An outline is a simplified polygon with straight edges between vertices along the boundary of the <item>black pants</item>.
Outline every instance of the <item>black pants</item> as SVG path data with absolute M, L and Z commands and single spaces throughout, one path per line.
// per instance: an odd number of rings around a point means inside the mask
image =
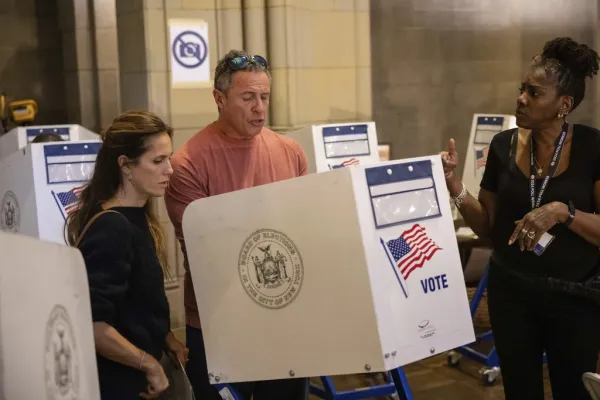
M 554 400 L 590 400 L 582 381 L 582 375 L 586 372 L 595 372 L 600 346 L 600 307 L 590 301 L 541 288 L 522 281 L 502 267 L 492 263 L 490 267 L 488 286 L 488 303 L 490 319 L 496 348 L 498 353 L 506 400 L 543 400 L 543 353 L 546 352 L 552 391 Z
M 222 400 L 217 390 L 209 382 L 205 351 L 202 331 L 187 325 L 186 330 L 186 344 L 189 349 L 189 360 L 186 367 L 187 373 L 193 388 L 196 399 L 201 400 Z M 231 385 L 244 400 L 250 400 L 251 396 L 254 400 L 303 400 L 308 399 L 308 379 L 286 379 L 282 380 L 237 383 Z

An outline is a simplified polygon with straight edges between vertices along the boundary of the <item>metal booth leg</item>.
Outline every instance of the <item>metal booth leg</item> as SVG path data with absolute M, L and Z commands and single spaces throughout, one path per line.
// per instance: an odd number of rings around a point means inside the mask
M 360 388 L 341 392 L 337 391 L 331 377 L 327 376 L 321 376 L 322 388 L 313 384 L 310 387 L 310 392 L 318 398 L 328 400 L 355 400 L 371 398 L 375 397 L 397 395 L 399 400 L 413 400 L 412 394 L 405 374 L 402 368 L 398 368 L 385 374 L 387 378 L 388 382 L 383 384 L 364 388 Z
M 495 346 L 492 347 L 489 353 L 485 354 L 476 350 L 469 344 L 458 348 L 448 353 L 447 359 L 450 366 L 457 366 L 463 355 L 484 365 L 479 373 L 482 381 L 485 385 L 493 385 L 500 374 L 499 362 Z M 487 264 L 484 269 L 480 280 L 470 303 L 470 311 L 473 319 L 487 288 L 489 269 L 489 264 Z M 485 341 L 493 341 L 493 336 L 492 331 L 488 331 L 481 334 L 476 335 L 475 345 Z

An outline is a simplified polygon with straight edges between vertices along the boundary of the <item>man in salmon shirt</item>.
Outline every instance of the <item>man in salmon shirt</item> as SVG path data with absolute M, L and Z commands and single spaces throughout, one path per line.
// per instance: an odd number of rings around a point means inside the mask
M 264 127 L 269 105 L 271 86 L 271 76 L 267 61 L 261 56 L 252 56 L 245 52 L 232 50 L 219 61 L 215 71 L 213 95 L 219 111 L 219 118 L 189 139 L 174 155 L 171 162 L 174 171 L 165 195 L 166 207 L 185 257 L 184 299 L 186 315 L 187 345 L 189 349 L 189 360 L 186 368 L 197 399 L 207 400 L 222 399 L 215 388 L 209 384 L 204 344 L 199 316 L 183 238 L 182 219 L 185 208 L 194 200 L 297 177 L 307 174 L 307 158 L 300 145 L 292 139 Z M 254 395 L 254 400 L 277 399 L 295 400 L 307 398 L 307 379 L 287 379 L 278 381 L 250 382 L 233 385 L 248 400 Z

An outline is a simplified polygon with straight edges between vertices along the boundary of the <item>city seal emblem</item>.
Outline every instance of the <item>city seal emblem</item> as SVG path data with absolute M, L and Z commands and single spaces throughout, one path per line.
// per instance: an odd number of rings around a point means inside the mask
M 0 211 L 0 229 L 4 231 L 15 233 L 19 233 L 20 223 L 20 210 L 18 201 L 16 195 L 11 191 L 7 191 L 4 195 L 2 201 Z
M 56 305 L 52 311 L 48 320 L 46 331 L 45 356 L 46 383 L 47 395 L 47 400 L 77 400 L 80 398 L 79 393 L 79 369 L 77 353 L 76 342 L 70 319 L 65 308 L 60 305 Z
M 241 282 L 244 289 L 251 299 L 261 306 L 270 309 L 281 309 L 290 304 L 298 295 L 302 286 L 304 275 L 304 267 L 300 252 L 290 238 L 284 233 L 269 229 L 263 229 L 255 232 L 246 239 L 240 252 L 238 264 L 238 269 Z

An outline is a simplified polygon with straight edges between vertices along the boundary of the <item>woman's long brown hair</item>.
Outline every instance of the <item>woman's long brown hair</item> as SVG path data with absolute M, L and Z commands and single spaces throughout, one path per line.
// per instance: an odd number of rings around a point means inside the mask
M 155 114 L 147 111 L 128 111 L 117 117 L 102 135 L 103 144 L 97 155 L 94 171 L 87 187 L 81 192 L 76 210 L 68 216 L 65 227 L 66 242 L 73 247 L 87 222 L 92 216 L 92 210 L 97 206 L 113 198 L 122 186 L 123 182 L 123 176 L 118 161 L 119 156 L 126 156 L 132 163 L 136 163 L 141 155 L 147 150 L 147 140 L 157 134 L 166 133 L 172 138 L 173 129 Z M 144 207 L 159 261 L 166 275 L 168 275 L 168 270 L 165 235 L 156 215 L 152 200 L 149 200 Z

